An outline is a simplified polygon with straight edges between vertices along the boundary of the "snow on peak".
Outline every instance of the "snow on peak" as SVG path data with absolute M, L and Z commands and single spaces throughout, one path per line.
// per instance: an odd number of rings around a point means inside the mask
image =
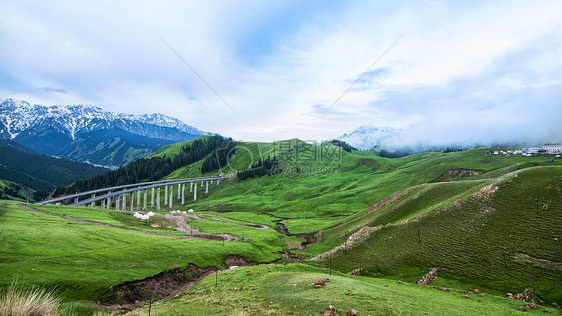
M 379 147 L 391 141 L 398 139 L 402 131 L 401 129 L 383 126 L 375 126 L 365 125 L 358 128 L 354 131 L 348 134 L 344 134 L 336 139 L 341 140 L 359 149 L 368 150 Z
M 155 131 L 158 127 L 167 128 L 194 135 L 208 135 L 208 134 L 177 119 L 161 114 L 153 114 L 135 115 L 106 111 L 99 107 L 85 104 L 71 105 L 55 105 L 45 106 L 36 104 L 32 105 L 25 101 L 21 100 L 5 99 L 0 101 L 0 137 L 13 139 L 21 132 L 35 126 L 50 126 L 57 125 L 57 128 L 74 139 L 77 134 L 99 129 L 115 127 L 146 137 L 172 139 L 172 136 L 161 130 Z

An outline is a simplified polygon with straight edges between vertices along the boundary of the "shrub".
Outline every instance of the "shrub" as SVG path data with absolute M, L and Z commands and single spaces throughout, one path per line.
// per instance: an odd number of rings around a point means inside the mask
M 69 316 L 73 314 L 70 310 L 60 308 L 61 298 L 55 296 L 54 292 L 48 291 L 44 289 L 34 288 L 25 288 L 16 284 L 18 283 L 13 283 L 8 289 L 0 293 L 0 315 L 11 316 Z

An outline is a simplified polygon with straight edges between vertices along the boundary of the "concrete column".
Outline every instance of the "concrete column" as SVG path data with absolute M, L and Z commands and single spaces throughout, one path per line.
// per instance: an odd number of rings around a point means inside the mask
M 131 192 L 130 197 L 131 200 L 130 211 L 132 214 L 134 207 L 134 192 Z
M 157 200 L 156 209 L 159 210 L 160 208 L 160 187 L 158 187 L 157 190 Z
M 208 187 L 209 183 L 207 180 L 206 185 L 206 189 L 205 193 L 208 193 Z
M 116 202 L 115 200 L 116 205 L 115 210 L 118 211 L 120 210 L 120 203 L 121 195 L 117 195 L 119 196 L 116 196 Z
M 196 201 L 197 197 L 197 185 L 194 186 L 194 192 L 193 190 L 194 196 L 193 201 Z
M 203 181 L 201 181 L 201 187 L 203 187 Z
M 173 185 L 170 185 L 169 203 L 169 207 L 170 209 L 172 208 L 173 194 Z
M 182 184 L 181 199 L 181 205 L 185 205 L 185 183 Z
M 126 198 L 127 198 L 126 194 L 122 194 L 122 210 L 125 211 L 126 211 Z
M 190 191 L 188 192 L 193 192 L 193 182 L 190 182 Z
M 154 199 L 155 189 L 156 188 L 152 187 L 151 202 L 151 208 L 154 208 Z
M 105 209 L 105 199 L 104 199 L 99 203 L 101 203 L 100 207 L 101 209 Z
M 165 198 L 164 205 L 167 204 L 168 200 L 168 185 L 166 185 L 165 188 Z
M 74 199 L 74 203 L 78 203 L 78 197 L 75 197 Z
M 140 189 L 139 191 L 136 191 L 137 195 L 137 208 L 136 208 L 137 210 L 141 208 L 140 206 L 141 206 L 140 198 L 141 194 L 141 193 Z
M 180 195 L 181 191 L 180 193 L 181 185 L 182 184 L 178 184 L 178 192 L 177 199 L 180 199 Z
M 143 208 L 141 209 L 146 210 L 147 208 L 147 189 L 145 189 L 144 192 Z
M 93 208 L 95 208 L 96 203 L 95 202 L 91 202 L 91 205 L 89 205 Z M 94 197 L 96 196 L 94 192 L 91 196 L 91 198 L 96 198 Z
M 111 208 L 111 204 L 112 200 L 111 197 L 108 197 L 106 202 L 106 206 L 109 211 Z M 108 191 L 108 194 L 112 192 L 110 191 L 112 190 Z

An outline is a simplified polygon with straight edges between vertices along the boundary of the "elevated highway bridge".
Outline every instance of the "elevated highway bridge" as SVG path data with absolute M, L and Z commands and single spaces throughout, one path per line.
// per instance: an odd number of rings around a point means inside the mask
M 181 205 L 185 205 L 185 196 L 186 184 L 189 184 L 189 192 L 193 192 L 193 201 L 197 200 L 197 187 L 200 186 L 208 194 L 209 186 L 215 183 L 217 185 L 223 180 L 229 178 L 222 176 L 177 179 L 138 183 L 111 187 L 99 189 L 62 196 L 42 201 L 35 205 L 56 204 L 63 203 L 66 201 L 73 201 L 67 204 L 73 206 L 82 206 L 87 205 L 94 207 L 99 203 L 101 208 L 108 209 L 114 206 L 116 210 L 127 210 L 127 197 L 130 196 L 130 211 L 141 209 L 146 210 L 148 206 L 147 202 L 148 198 L 148 191 L 151 190 L 150 201 L 150 207 L 160 209 L 161 195 L 161 189 L 164 188 L 164 205 L 172 209 L 173 204 L 174 190 L 175 185 L 177 188 L 177 200 L 181 199 Z M 141 195 L 143 195 L 143 202 L 141 205 Z M 136 208 L 134 204 L 136 194 Z

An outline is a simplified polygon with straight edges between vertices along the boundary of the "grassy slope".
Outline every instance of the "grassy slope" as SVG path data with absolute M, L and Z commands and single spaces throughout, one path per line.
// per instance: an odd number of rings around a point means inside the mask
M 8 188 L 15 185 L 19 185 L 14 182 L 0 179 L 0 192 L 7 195 L 8 194 L 4 191 Z M 21 197 L 27 197 L 26 193 L 28 194 L 32 193 L 32 190 L 27 188 L 28 193 L 21 190 L 18 191 L 18 197 L 14 197 L 10 195 L 5 198 L 7 199 L 11 199 L 19 201 L 25 201 L 25 199 Z M 25 191 L 26 188 L 22 187 Z
M 289 176 L 285 173 L 278 176 L 269 176 L 233 183 L 227 181 L 221 188 L 210 193 L 207 197 L 201 195 L 201 200 L 195 203 L 191 203 L 189 207 L 213 211 L 226 211 L 266 213 L 282 218 L 292 218 L 285 222 L 292 233 L 297 233 L 317 230 L 322 227 L 330 226 L 339 216 L 356 214 L 388 196 L 402 189 L 431 181 L 450 169 L 460 168 L 480 170 L 486 172 L 478 177 L 484 179 L 489 172 L 494 172 L 494 176 L 516 169 L 530 166 L 538 158 L 518 157 L 486 157 L 483 150 L 445 154 L 429 153 L 396 159 L 381 158 L 370 152 L 343 152 L 341 161 L 316 162 L 282 161 L 282 164 L 316 167 L 338 167 L 339 172 L 332 174 L 316 174 Z M 239 150 L 236 156 L 232 158 L 233 164 L 242 164 L 243 157 L 238 157 Z M 261 150 L 262 155 L 268 155 L 267 150 Z M 194 175 L 193 169 L 189 175 Z
M 446 292 L 429 287 L 400 284 L 395 280 L 350 276 L 335 272 L 330 275 L 327 270 L 303 265 L 278 266 L 272 265 L 251 267 L 240 267 L 207 277 L 192 288 L 175 299 L 151 307 L 151 313 L 155 315 L 277 315 L 284 314 L 307 315 L 316 315 L 332 306 L 343 311 L 342 315 L 350 309 L 356 309 L 360 315 L 512 315 L 525 303 L 487 294 L 482 297 L 470 293 L 468 300 L 457 290 Z M 317 280 L 324 280 L 330 278 L 330 283 L 319 289 L 314 288 L 312 284 Z M 132 312 L 131 315 L 148 315 L 148 306 Z M 529 312 L 529 314 L 543 314 L 543 308 Z M 554 310 L 554 314 L 559 315 L 559 311 Z
M 2 272 L 1 284 L 7 287 L 16 277 L 25 285 L 56 285 L 62 287 L 66 299 L 94 299 L 105 293 L 108 287 L 129 280 L 141 279 L 171 268 L 175 265 L 186 266 L 190 263 L 203 267 L 210 266 L 222 267 L 222 259 L 231 254 L 237 254 L 253 261 L 271 261 L 278 257 L 277 253 L 287 246 L 287 242 L 295 243 L 296 237 L 284 237 L 276 232 L 247 228 L 239 232 L 250 238 L 251 242 L 228 242 L 193 240 L 153 235 L 79 223 L 57 217 L 29 211 L 13 205 L 2 204 L 0 214 L 2 243 L 0 245 L 0 268 Z M 115 221 L 108 215 L 103 213 L 95 215 L 84 215 L 83 217 L 105 222 Z M 211 223 L 209 227 L 215 229 L 220 225 Z M 239 230 L 236 226 L 225 225 L 230 229 Z M 56 207 L 43 207 L 52 211 Z
M 364 210 L 399 190 L 415 186 L 409 194 L 419 194 L 417 201 L 406 201 L 407 196 L 402 197 L 403 207 L 396 210 L 385 209 L 375 215 L 382 215 L 370 225 L 391 223 L 395 224 L 427 212 L 434 214 L 440 203 L 447 205 L 502 175 L 531 165 L 541 158 L 484 156 L 484 149 L 467 152 L 446 154 L 430 153 L 396 159 L 388 159 L 375 156 L 372 152 L 343 152 L 341 159 L 333 159 L 323 163 L 288 158 L 282 163 L 307 167 L 324 166 L 339 168 L 339 173 L 324 175 L 272 176 L 238 182 L 226 181 L 206 195 L 200 191 L 198 202 L 189 202 L 183 209 L 193 208 L 199 211 L 216 211 L 218 216 L 275 226 L 274 219 L 282 219 L 292 233 L 316 231 L 324 227 L 321 241 L 303 251 L 307 257 L 324 252 L 343 242 L 346 237 L 343 233 L 368 220 L 376 213 L 364 214 Z M 279 258 L 278 251 L 296 242 L 296 238 L 287 238 L 271 231 L 267 232 L 208 222 L 192 223 L 204 231 L 221 232 L 228 231 L 251 238 L 250 242 L 228 243 L 223 247 L 221 242 L 177 240 L 172 238 L 120 231 L 113 229 L 82 224 L 68 225 L 66 220 L 23 210 L 14 206 L 4 205 L 0 218 L 3 239 L 0 269 L 7 272 L 1 281 L 6 285 L 14 277 L 26 278 L 29 284 L 62 284 L 69 299 L 98 297 L 109 285 L 153 275 L 176 264 L 184 266 L 191 262 L 201 266 L 221 265 L 220 260 L 228 254 L 239 254 L 250 260 L 263 262 Z M 393 225 L 378 232 L 364 245 L 349 251 L 348 257 L 335 258 L 334 265 L 343 271 L 357 268 L 357 262 L 375 272 L 418 280 L 436 260 L 442 260 L 445 255 L 459 256 L 463 260 L 468 248 L 451 247 L 451 236 L 445 236 L 438 252 L 432 251 L 426 258 L 410 251 L 421 247 L 408 244 L 404 240 L 416 240 L 417 230 L 409 229 L 414 223 L 403 225 Z M 244 144 L 249 150 L 239 149 L 229 164 L 235 168 L 242 168 L 252 164 L 247 160 L 272 155 L 273 144 Z M 454 168 L 477 169 L 485 173 L 461 182 L 421 185 L 436 178 L 446 171 Z M 125 226 L 135 225 L 113 216 L 108 212 L 104 215 L 84 213 L 83 217 L 97 217 L 98 221 L 118 222 Z M 448 277 L 472 279 L 488 284 L 490 280 L 471 270 L 467 274 L 453 273 Z M 194 165 L 176 171 L 172 176 L 200 176 L 200 166 Z M 423 232 L 424 237 L 451 233 L 442 229 L 439 220 L 432 220 L 433 231 Z M 480 251 L 466 259 L 480 260 L 489 253 Z M 477 250 L 482 238 L 478 234 L 469 244 Z M 172 154 L 177 144 L 163 149 L 157 154 Z M 387 251 L 383 260 L 377 247 Z M 502 288 L 510 278 L 499 279 Z M 425 245 L 431 250 L 435 250 L 433 245 Z M 432 215 L 423 220 L 428 220 L 438 215 Z M 28 227 L 40 227 L 34 231 Z M 552 248 L 559 254 L 559 248 Z
M 176 156 L 180 152 L 183 147 L 189 144 L 191 144 L 197 139 L 192 140 L 174 144 L 162 147 L 161 149 L 151 154 L 150 157 L 171 157 Z M 210 136 L 202 136 L 204 137 L 196 138 L 200 140 L 204 140 L 210 138 Z
M 491 185 L 499 189 L 491 195 L 477 193 L 473 195 L 462 194 L 456 199 L 446 201 L 447 194 L 454 196 L 460 188 L 452 188 L 450 183 L 434 184 L 428 189 L 419 187 L 391 204 L 370 214 L 365 214 L 352 224 L 375 218 L 369 226 L 388 223 L 395 224 L 383 228 L 372 235 L 365 244 L 334 256 L 333 265 L 344 272 L 355 269 L 361 264 L 373 274 L 397 275 L 410 281 L 417 280 L 432 267 L 448 268 L 451 272 L 441 271 L 447 277 L 467 280 L 502 292 L 520 292 L 528 287 L 533 287 L 541 298 L 550 301 L 562 301 L 562 245 L 559 240 L 562 234 L 562 203 L 560 199 L 562 167 L 538 167 L 518 171 L 505 177 Z M 346 235 L 341 236 L 341 230 L 336 227 L 331 235 L 329 229 L 323 236 L 330 236 L 343 244 Z M 420 214 L 420 209 L 430 212 L 416 221 L 403 222 Z M 444 198 L 438 199 L 432 191 L 442 191 Z M 536 211 L 537 202 L 537 198 L 540 211 Z M 306 251 L 314 251 L 313 246 Z

